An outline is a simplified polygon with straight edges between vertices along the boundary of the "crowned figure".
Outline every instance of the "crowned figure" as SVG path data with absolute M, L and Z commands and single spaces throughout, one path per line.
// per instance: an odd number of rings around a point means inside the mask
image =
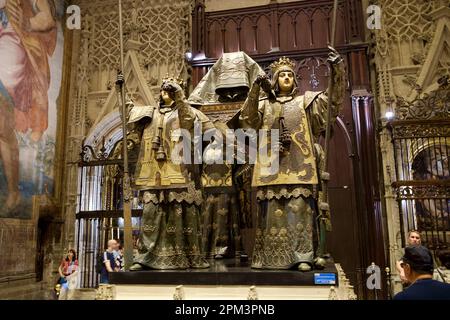
M 191 143 L 194 136 L 194 131 L 201 129 L 201 133 L 214 128 L 208 118 L 200 111 L 190 106 L 185 99 L 182 81 L 168 77 L 163 80 L 160 92 L 159 106 L 132 106 L 129 115 L 129 124 L 132 132 L 142 132 L 141 144 L 138 161 L 135 171 L 134 187 L 141 192 L 144 204 L 140 235 L 138 242 L 138 253 L 130 270 L 140 270 L 144 268 L 168 269 L 205 268 L 209 266 L 202 251 L 202 234 L 200 209 L 202 204 L 201 181 L 201 162 L 193 160 L 194 150 Z M 180 144 L 187 147 L 186 143 L 190 144 L 190 148 L 180 148 Z
M 277 133 L 277 140 L 269 134 L 258 141 L 258 149 L 274 150 L 273 152 L 259 153 L 253 170 L 252 187 L 256 188 L 258 205 L 256 232 L 252 261 L 252 268 L 277 269 L 297 268 L 301 271 L 310 271 L 314 263 L 314 216 L 317 209 L 317 199 L 319 194 L 321 173 L 321 149 L 317 142 L 319 137 L 326 130 L 327 116 L 327 105 L 329 97 L 327 92 L 306 92 L 302 95 L 297 95 L 297 82 L 294 62 L 284 57 L 271 64 L 272 74 L 272 81 L 265 75 L 257 77 L 242 108 L 239 119 L 241 127 Z M 344 74 L 343 59 L 331 46 L 328 61 L 331 66 L 331 76 L 335 86 L 332 96 L 332 122 L 336 117 L 343 100 L 344 88 Z M 265 93 L 260 95 L 261 88 Z

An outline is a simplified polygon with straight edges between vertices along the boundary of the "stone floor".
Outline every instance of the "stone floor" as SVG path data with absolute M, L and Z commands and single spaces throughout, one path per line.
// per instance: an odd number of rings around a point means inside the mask
M 0 300 L 55 300 L 56 298 L 55 293 L 51 290 L 45 289 L 46 285 L 40 282 L 35 282 L 37 283 L 32 283 L 20 285 L 10 286 L 3 286 L 0 290 Z

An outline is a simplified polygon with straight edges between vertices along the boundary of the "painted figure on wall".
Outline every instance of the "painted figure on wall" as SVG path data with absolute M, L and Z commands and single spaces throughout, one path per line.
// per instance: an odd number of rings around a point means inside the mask
M 278 128 L 279 138 L 275 146 L 278 151 L 263 157 L 259 155 L 253 171 L 252 186 L 257 188 L 258 209 L 255 241 L 252 262 L 252 268 L 275 269 L 288 269 L 296 266 L 300 271 L 311 271 L 314 258 L 314 213 L 316 209 L 321 174 L 320 169 L 321 149 L 317 143 L 320 135 L 324 133 L 326 127 L 328 92 L 306 92 L 301 96 L 296 96 L 297 84 L 294 62 L 284 57 L 272 64 L 272 81 L 266 76 L 260 76 L 255 80 L 240 114 L 241 127 L 270 130 Z M 335 84 L 332 99 L 332 114 L 334 120 L 342 103 L 344 91 L 344 75 L 343 58 L 331 47 L 328 60 L 331 65 L 331 76 Z M 270 137 L 259 140 L 259 148 L 267 146 L 267 151 L 272 149 Z M 279 163 L 278 170 L 273 170 L 273 162 Z M 260 88 L 265 92 L 266 97 L 260 98 Z
M 5 206 L 3 210 L 10 213 L 21 203 L 21 194 L 19 186 L 20 174 L 20 160 L 18 135 L 26 136 L 28 141 L 35 144 L 39 142 L 48 127 L 49 119 L 48 111 L 49 101 L 48 94 L 51 75 L 49 63 L 49 58 L 53 55 L 57 43 L 56 8 L 53 0 L 0 0 L 0 126 L 0 154 L 3 174 L 7 184 L 7 191 L 5 197 Z
M 202 204 L 201 179 L 201 165 L 191 161 L 174 161 L 173 155 L 181 156 L 176 150 L 180 142 L 188 138 L 182 135 L 182 128 L 192 136 L 197 125 L 201 125 L 202 133 L 215 128 L 205 115 L 188 104 L 185 99 L 182 87 L 176 79 L 166 77 L 163 81 L 160 93 L 160 105 L 156 108 L 149 106 L 131 106 L 129 121 L 132 131 L 138 131 L 142 132 L 140 153 L 135 171 L 135 188 L 142 191 L 144 205 L 138 247 L 138 253 L 131 268 L 132 272 L 144 268 L 167 269 L 205 268 L 209 267 L 202 251 L 202 226 L 200 209 Z M 182 156 L 193 156 L 184 149 Z

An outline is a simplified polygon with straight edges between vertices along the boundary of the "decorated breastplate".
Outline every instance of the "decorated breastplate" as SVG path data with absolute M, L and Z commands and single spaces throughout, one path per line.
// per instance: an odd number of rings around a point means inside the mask
M 181 164 L 174 163 L 171 159 L 172 150 L 179 141 L 179 135 L 174 134 L 175 130 L 180 128 L 177 110 L 164 110 L 161 112 L 155 112 L 154 117 L 144 130 L 141 145 L 141 150 L 135 176 L 135 186 L 140 189 L 150 188 L 154 189 L 163 188 L 186 188 L 190 180 L 186 168 Z
M 268 134 L 263 140 L 259 135 L 259 151 L 266 146 L 267 154 L 259 152 L 253 175 L 253 186 L 281 185 L 290 184 L 318 184 L 315 159 L 313 151 L 308 120 L 304 106 L 304 97 L 300 96 L 286 102 L 277 101 L 273 102 L 266 100 L 262 101 L 263 119 L 263 123 L 261 129 L 267 130 Z M 271 142 L 270 129 L 278 129 L 280 133 L 290 134 L 290 142 L 283 152 L 271 152 Z M 284 121 L 279 120 L 284 117 Z

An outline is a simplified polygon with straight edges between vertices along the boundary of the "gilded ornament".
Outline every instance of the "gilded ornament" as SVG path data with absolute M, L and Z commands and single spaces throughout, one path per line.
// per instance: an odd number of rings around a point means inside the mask
M 274 213 L 275 215 L 275 216 L 279 218 L 280 217 L 283 215 L 283 211 L 281 209 L 277 209 L 277 211 L 276 209 Z

